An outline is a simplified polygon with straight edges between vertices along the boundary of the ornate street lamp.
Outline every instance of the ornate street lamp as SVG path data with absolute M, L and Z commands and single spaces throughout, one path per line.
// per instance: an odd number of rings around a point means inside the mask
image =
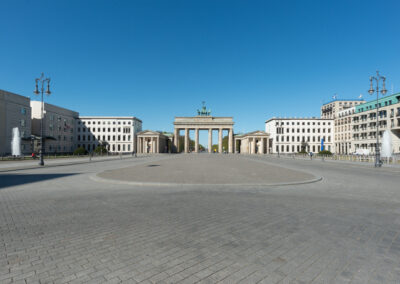
M 41 92 L 41 120 L 40 125 L 41 131 L 40 144 L 41 142 L 40 149 L 40 160 L 39 165 L 44 166 L 44 162 L 43 158 L 45 150 L 43 140 L 44 131 L 43 127 L 44 109 L 43 92 L 44 94 L 44 84 L 47 83 L 47 86 L 46 95 L 50 95 L 51 94 L 50 89 L 50 78 L 44 78 L 44 74 L 42 73 L 40 78 L 35 78 L 36 86 L 34 93 L 38 96 Z M 40 92 L 38 86 L 39 81 L 41 83 L 41 87 Z
M 385 82 L 386 78 L 385 77 L 380 75 L 378 70 L 377 72 L 376 70 L 376 76 L 371 76 L 370 79 L 370 88 L 368 92 L 371 96 L 375 91 L 377 95 L 376 102 L 376 135 L 375 156 L 375 167 L 381 167 L 382 164 L 380 159 L 379 138 L 379 83 L 382 79 L 382 90 L 380 90 L 381 94 L 384 95 L 388 92 L 387 91 L 385 87 Z M 374 90 L 373 84 L 374 80 L 376 84 L 376 89 Z

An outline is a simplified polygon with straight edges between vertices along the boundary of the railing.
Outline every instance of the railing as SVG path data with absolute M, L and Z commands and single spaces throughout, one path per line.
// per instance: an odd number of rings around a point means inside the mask
M 375 164 L 375 155 L 373 154 L 367 155 L 345 154 L 321 155 L 315 154 L 311 157 L 309 154 L 291 153 L 293 154 L 285 153 L 280 153 L 280 157 L 290 158 L 295 159 L 321 160 L 343 161 L 352 162 L 370 163 Z M 381 158 L 382 163 L 385 164 L 400 165 L 400 154 L 396 154 L 389 158 Z M 273 156 L 277 156 L 277 154 L 269 154 Z

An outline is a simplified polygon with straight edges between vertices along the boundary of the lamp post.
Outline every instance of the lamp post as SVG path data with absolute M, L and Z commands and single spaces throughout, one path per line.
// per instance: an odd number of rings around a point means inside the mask
M 40 141 L 41 145 L 40 146 L 40 160 L 39 165 L 44 166 L 44 162 L 43 157 L 45 150 L 43 140 L 44 131 L 43 127 L 44 109 L 43 92 L 44 94 L 44 84 L 47 83 L 47 86 L 46 95 L 50 95 L 51 94 L 50 89 L 50 78 L 45 78 L 43 72 L 40 77 L 40 78 L 35 78 L 36 86 L 34 93 L 37 95 L 41 94 L 41 119 L 40 123 L 41 133 Z M 38 87 L 38 83 L 41 83 L 41 87 L 40 92 Z
M 375 91 L 377 95 L 376 102 L 376 136 L 375 157 L 375 167 L 381 167 L 380 155 L 379 142 L 379 93 L 380 91 L 382 95 L 384 95 L 388 92 L 385 88 L 385 82 L 386 78 L 385 77 L 380 75 L 378 70 L 377 72 L 376 70 L 376 76 L 371 76 L 370 79 L 370 88 L 368 92 L 371 96 Z M 382 81 L 382 88 L 379 92 L 379 82 Z M 373 84 L 374 80 L 376 84 L 376 88 L 374 90 Z

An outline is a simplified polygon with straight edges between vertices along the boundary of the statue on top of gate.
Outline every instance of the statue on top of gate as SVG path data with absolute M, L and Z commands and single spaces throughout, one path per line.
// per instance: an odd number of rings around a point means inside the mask
M 206 108 L 205 103 L 203 100 L 202 105 L 203 105 L 201 110 L 197 110 L 198 114 L 198 116 L 210 116 L 211 114 L 211 110 L 209 109 L 208 111 Z

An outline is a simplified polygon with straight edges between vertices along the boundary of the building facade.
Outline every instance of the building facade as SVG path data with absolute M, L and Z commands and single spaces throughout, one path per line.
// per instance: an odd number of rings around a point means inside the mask
M 189 132 L 194 129 L 195 137 L 195 145 L 194 152 L 199 152 L 199 131 L 204 130 L 208 131 L 208 149 L 210 153 L 212 150 L 212 140 L 213 130 L 218 130 L 218 152 L 221 153 L 223 152 L 222 140 L 223 140 L 223 132 L 224 130 L 228 131 L 228 149 L 226 149 L 228 153 L 233 153 L 233 117 L 215 117 L 208 115 L 201 115 L 193 117 L 175 117 L 174 124 L 174 138 L 175 148 L 179 150 L 179 134 L 180 130 L 184 130 L 184 152 L 187 153 L 189 152 Z
M 321 110 L 321 118 L 326 119 L 334 119 L 337 117 L 338 113 L 349 108 L 351 108 L 363 103 L 365 103 L 365 100 L 361 99 L 355 100 L 350 99 L 346 100 L 338 100 L 336 99 L 322 105 Z
M 310 118 L 273 118 L 266 121 L 265 132 L 270 134 L 269 153 L 277 153 L 288 154 L 297 153 L 303 151 L 317 153 L 322 150 L 321 146 L 323 140 L 324 150 L 335 152 L 333 140 L 334 130 L 334 119 Z
M 72 153 L 75 149 L 75 134 L 76 136 L 75 125 L 79 115 L 79 113 L 74 111 L 50 104 L 44 103 L 43 132 L 43 134 L 45 153 Z M 32 134 L 38 137 L 41 137 L 41 109 L 42 105 L 41 101 L 31 101 L 30 103 L 32 111 Z M 39 151 L 40 147 L 40 140 L 36 140 L 39 142 L 35 148 L 35 151 Z
M 157 131 L 145 130 L 137 133 L 137 153 L 172 153 L 172 147 L 173 141 L 172 136 L 168 136 L 165 134 Z
M 354 147 L 354 152 L 356 153 L 361 150 L 367 150 L 363 153 L 370 154 L 375 154 L 376 136 L 376 131 L 378 126 L 380 142 L 378 146 L 382 147 L 383 132 L 388 131 L 390 135 L 392 143 L 392 152 L 396 154 L 400 153 L 400 92 L 386 97 L 380 98 L 378 102 L 379 106 L 378 121 L 377 125 L 377 116 L 376 112 L 377 108 L 377 102 L 375 100 L 362 104 L 356 106 L 354 114 L 352 114 L 352 135 Z
M 350 154 L 354 152 L 353 140 L 352 125 L 352 118 L 354 114 L 356 109 L 355 107 L 352 107 L 338 112 L 336 117 L 334 120 L 334 135 L 335 149 L 337 154 Z
M 28 154 L 32 151 L 31 142 L 31 112 L 30 99 L 23 96 L 2 90 L 0 90 L 0 155 L 11 155 L 11 143 L 13 136 L 13 129 L 17 127 L 21 138 L 21 154 Z
M 269 134 L 265 132 L 261 131 L 255 131 L 241 135 L 234 135 L 234 152 L 244 154 L 268 154 L 270 149 L 269 144 Z
M 142 131 L 142 122 L 141 120 L 131 116 L 126 117 L 90 116 L 80 116 L 76 123 L 77 134 L 76 139 L 76 146 L 85 148 L 88 152 L 92 152 L 97 146 L 102 145 L 111 153 L 125 153 L 137 151 L 136 137 L 138 132 Z

